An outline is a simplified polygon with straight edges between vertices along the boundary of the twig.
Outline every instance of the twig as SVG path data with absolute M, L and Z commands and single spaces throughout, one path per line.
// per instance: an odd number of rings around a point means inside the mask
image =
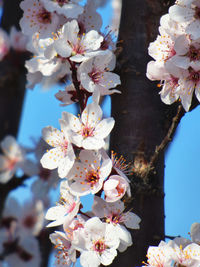
M 69 61 L 71 67 L 72 75 L 72 80 L 77 93 L 78 100 L 79 100 L 80 108 L 81 114 L 82 112 L 83 111 L 85 107 L 84 98 L 82 95 L 80 88 L 80 83 L 77 78 L 77 69 L 74 62 L 72 62 L 69 58 L 68 62 Z
M 149 165 L 149 170 L 151 170 L 153 169 L 158 158 L 160 154 L 166 147 L 172 139 L 172 137 L 181 119 L 184 114 L 184 112 L 182 106 L 183 105 L 179 105 L 177 109 L 177 113 L 173 119 L 172 118 L 172 123 L 169 129 L 167 134 L 159 146 L 156 146 L 155 152 L 154 153 L 150 160 Z

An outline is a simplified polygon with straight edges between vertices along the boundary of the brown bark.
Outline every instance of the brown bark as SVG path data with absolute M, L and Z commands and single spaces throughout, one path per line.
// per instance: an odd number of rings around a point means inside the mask
M 0 63 L 0 130 L 0 141 L 7 135 L 11 135 L 16 136 L 18 131 L 19 125 L 23 102 L 25 90 L 25 80 L 26 82 L 24 62 L 27 57 L 27 53 L 20 53 L 12 50 L 11 49 L 9 53 Z M 19 23 L 19 19 L 22 13 L 19 7 L 20 0 L 7 0 L 3 2 L 3 14 L 1 22 L 1 27 L 9 33 L 11 26 L 18 27 Z M 1 184 L 0 192 L 2 192 L 0 195 L 0 218 L 5 200 L 9 192 L 17 187 L 17 183 L 22 184 L 19 182 L 14 183 L 15 179 L 13 182 L 11 180 L 7 185 Z
M 116 152 L 123 155 L 128 160 L 134 162 L 134 174 L 132 178 L 132 197 L 131 206 L 136 214 L 142 219 L 139 230 L 132 231 L 133 239 L 133 246 L 117 257 L 112 266 L 120 266 L 133 267 L 142 265 L 142 261 L 146 261 L 146 254 L 148 246 L 153 245 L 158 245 L 159 241 L 164 238 L 164 190 L 163 186 L 164 182 L 164 157 L 161 149 L 155 169 L 149 172 L 149 164 L 156 150 L 166 136 L 172 122 L 172 119 L 177 112 L 177 102 L 169 107 L 162 103 L 158 94 L 160 89 L 152 82 L 147 79 L 145 74 L 148 61 L 152 60 L 148 55 L 148 44 L 155 39 L 158 33 L 159 18 L 163 14 L 167 12 L 169 1 L 153 0 L 122 0 L 122 11 L 119 35 L 119 41 L 122 40 L 122 50 L 118 58 L 117 70 L 121 78 L 121 88 L 122 95 L 115 95 L 112 99 L 112 116 L 117 120 L 111 138 L 111 148 Z M 178 116 L 178 122 L 183 115 L 182 111 Z
M 24 97 L 25 87 L 25 69 L 24 65 L 25 59 L 25 54 L 12 51 L 6 56 L 4 60 L 0 62 L 0 130 L 0 140 L 2 140 L 5 136 L 9 134 L 15 136 L 17 135 L 22 107 Z M 19 19 L 22 13 L 19 7 L 20 0 L 7 0 L 3 2 L 3 14 L 1 23 L 1 27 L 9 33 L 11 26 L 15 25 L 17 28 L 19 23 Z

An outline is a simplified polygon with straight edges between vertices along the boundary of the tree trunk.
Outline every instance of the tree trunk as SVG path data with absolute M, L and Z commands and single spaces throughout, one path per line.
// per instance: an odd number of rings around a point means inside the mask
M 25 69 L 24 64 L 26 55 L 24 53 L 20 53 L 13 51 L 11 51 L 0 64 L 0 130 L 0 141 L 8 134 L 15 136 L 17 135 L 22 107 L 24 97 L 25 87 Z M 20 0 L 5 0 L 3 3 L 3 14 L 1 22 L 1 27 L 9 33 L 11 26 L 14 26 L 18 28 L 20 18 L 22 14 L 22 11 L 19 6 Z
M 111 138 L 111 148 L 120 155 L 122 154 L 127 160 L 134 162 L 134 174 L 131 180 L 132 188 L 132 196 L 131 205 L 132 211 L 139 215 L 141 219 L 140 230 L 132 231 L 133 241 L 133 246 L 128 249 L 117 257 L 112 266 L 120 266 L 133 267 L 142 265 L 142 261 L 146 261 L 146 255 L 148 246 L 153 245 L 158 245 L 159 241 L 164 238 L 164 190 L 163 186 L 164 176 L 164 160 L 163 153 L 161 153 L 157 162 L 156 168 L 145 177 L 151 157 L 166 135 L 177 110 L 177 103 L 169 107 L 162 103 L 158 94 L 159 90 L 155 84 L 147 79 L 145 74 L 148 61 L 152 60 L 148 55 L 148 46 L 151 41 L 155 40 L 158 33 L 159 17 L 167 12 L 168 7 L 165 1 L 157 0 L 122 0 L 122 10 L 119 34 L 119 41 L 122 41 L 122 50 L 118 57 L 117 66 L 117 71 L 121 78 L 122 83 L 120 88 L 122 95 L 114 95 L 112 98 L 112 116 L 117 120 Z

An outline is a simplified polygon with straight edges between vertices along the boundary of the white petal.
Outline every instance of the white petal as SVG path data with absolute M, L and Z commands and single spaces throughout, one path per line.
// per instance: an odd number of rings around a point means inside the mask
M 96 126 L 94 134 L 95 134 L 96 138 L 101 138 L 103 139 L 109 135 L 114 126 L 115 122 L 113 118 L 111 117 L 109 118 L 103 119 L 103 120 L 99 122 L 97 126 Z
M 193 10 L 189 8 L 176 5 L 174 5 L 169 8 L 169 14 L 172 20 L 174 20 L 178 22 L 186 22 L 190 20 L 193 16 L 194 15 L 194 11 Z
M 60 157 L 57 155 L 60 155 L 60 148 L 54 148 L 52 149 L 43 155 L 43 156 L 40 161 L 42 165 L 43 168 L 46 168 L 51 170 L 57 168 L 59 163 Z
M 89 103 L 82 113 L 81 118 L 81 119 L 85 126 L 86 125 L 88 124 L 91 127 L 95 127 L 98 121 L 99 122 L 101 120 L 102 116 L 102 110 L 99 105 L 98 105 L 95 103 L 91 103 L 90 105 Z

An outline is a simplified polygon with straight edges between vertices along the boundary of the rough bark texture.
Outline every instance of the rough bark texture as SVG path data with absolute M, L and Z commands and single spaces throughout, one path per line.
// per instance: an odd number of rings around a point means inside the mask
M 159 18 L 163 14 L 167 12 L 168 6 L 173 2 L 157 0 L 122 0 L 122 11 L 119 35 L 119 41 L 123 39 L 122 46 L 122 50 L 118 58 L 117 70 L 121 78 L 122 83 L 121 86 L 122 95 L 115 95 L 112 99 L 112 116 L 117 120 L 111 138 L 111 148 L 116 152 L 123 155 L 128 160 L 134 162 L 135 172 L 132 182 L 132 190 L 133 198 L 131 204 L 134 212 L 141 217 L 142 221 L 140 225 L 140 230 L 133 231 L 133 246 L 117 257 L 112 266 L 120 266 L 133 267 L 142 265 L 142 261 L 146 261 L 146 254 L 148 246 L 153 245 L 158 245 L 159 241 L 164 238 L 164 191 L 163 187 L 164 175 L 164 161 L 163 152 L 160 156 L 154 171 L 150 173 L 144 182 L 142 176 L 148 166 L 148 163 L 156 148 L 162 141 L 166 135 L 172 120 L 172 117 L 176 115 L 177 103 L 169 107 L 162 103 L 158 94 L 159 90 L 156 85 L 147 79 L 145 75 L 147 62 L 151 60 L 148 54 L 147 50 L 149 43 L 155 39 L 158 33 Z

